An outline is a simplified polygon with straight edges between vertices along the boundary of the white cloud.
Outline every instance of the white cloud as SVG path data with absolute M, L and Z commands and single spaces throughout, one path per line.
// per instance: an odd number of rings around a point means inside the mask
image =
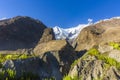
M 5 17 L 1 18 L 0 19 L 1 20 L 8 19 Z
M 93 23 L 93 19 L 89 18 L 88 21 L 89 24 Z

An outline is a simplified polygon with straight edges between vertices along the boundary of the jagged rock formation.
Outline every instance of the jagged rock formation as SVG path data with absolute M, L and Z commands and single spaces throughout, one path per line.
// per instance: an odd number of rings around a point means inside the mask
M 69 76 L 73 77 L 77 76 L 81 77 L 78 79 L 83 80 L 116 80 L 120 79 L 120 75 L 119 70 L 114 67 L 112 67 L 112 66 L 108 68 L 105 66 L 106 64 L 104 61 L 100 60 L 92 59 L 94 60 L 88 59 L 86 60 L 82 60 L 79 62 L 78 63 L 78 64 L 74 66 L 71 70 L 69 74 Z
M 74 50 L 70 44 L 65 40 L 54 40 L 44 43 L 42 43 L 36 46 L 35 50 L 34 48 L 34 53 L 41 56 L 46 56 L 47 57 L 49 58 L 49 54 L 48 57 L 46 54 L 46 52 L 50 52 L 52 56 L 53 55 L 57 60 L 57 62 L 59 65 L 60 66 L 62 75 L 64 75 L 69 72 L 70 66 L 75 59 L 77 58 L 76 55 L 75 51 Z M 44 57 L 40 57 L 42 58 Z M 49 61 L 51 60 L 47 60 Z
M 78 51 L 86 49 L 88 49 L 92 48 L 92 47 L 97 45 L 106 43 L 111 42 L 120 42 L 120 33 L 119 35 L 120 27 L 120 19 L 114 18 L 109 20 L 99 22 L 99 23 L 94 24 L 83 29 L 80 33 L 76 40 L 74 41 L 73 45 L 76 49 Z
M 16 17 L 0 21 L 0 49 L 1 51 L 8 50 L 26 49 L 34 48 L 42 36 L 43 33 L 45 28 L 47 27 L 41 22 L 37 20 L 33 19 L 29 17 L 22 16 L 18 16 Z

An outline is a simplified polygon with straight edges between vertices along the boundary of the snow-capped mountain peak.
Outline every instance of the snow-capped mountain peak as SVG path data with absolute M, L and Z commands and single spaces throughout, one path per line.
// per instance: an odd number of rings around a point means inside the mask
M 53 27 L 53 29 L 55 36 L 56 39 L 65 39 L 69 40 L 74 39 L 77 37 L 81 30 L 91 24 L 81 24 L 75 27 L 64 29 L 57 26 Z

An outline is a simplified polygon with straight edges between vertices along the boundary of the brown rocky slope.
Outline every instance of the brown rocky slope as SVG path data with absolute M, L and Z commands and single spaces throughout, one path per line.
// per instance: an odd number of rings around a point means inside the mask
M 32 48 L 35 47 L 35 46 L 38 42 L 42 36 L 44 29 L 47 28 L 43 23 L 39 21 L 29 17 L 23 16 L 18 16 L 16 17 L 4 20 L 1 20 L 0 23 L 0 49 L 1 51 L 8 50 L 26 49 Z
M 101 44 L 112 42 L 120 42 L 120 31 L 119 33 L 120 29 L 120 19 L 114 18 L 112 18 L 112 19 L 104 21 L 101 21 L 95 24 L 91 25 L 87 27 L 82 30 L 77 38 L 74 42 L 74 44 L 73 42 L 74 46 L 76 49 L 78 51 L 86 49 L 89 49 L 93 47 L 94 46 Z

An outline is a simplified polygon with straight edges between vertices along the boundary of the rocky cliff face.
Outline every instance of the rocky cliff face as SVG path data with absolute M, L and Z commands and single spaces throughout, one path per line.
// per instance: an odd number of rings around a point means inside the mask
M 119 33 L 120 27 L 120 19 L 114 18 L 109 20 L 104 21 L 100 21 L 100 22 L 87 27 L 82 30 L 76 40 L 75 40 L 73 44 L 77 51 L 79 51 L 84 49 L 88 49 L 92 48 L 92 47 L 97 45 L 106 43 L 111 42 L 120 42 L 120 31 Z
M 26 49 L 27 49 L 35 47 L 35 46 L 38 42 L 42 36 L 43 33 L 45 28 L 47 27 L 41 22 L 37 20 L 33 19 L 29 17 L 18 16 L 16 17 L 5 20 L 0 21 L 0 49 L 1 51 L 8 50 Z

